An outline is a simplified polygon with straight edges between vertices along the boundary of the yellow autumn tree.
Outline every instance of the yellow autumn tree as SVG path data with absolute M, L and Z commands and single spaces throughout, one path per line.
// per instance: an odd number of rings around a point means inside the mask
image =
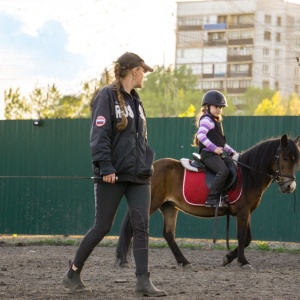
M 195 106 L 191 104 L 185 112 L 179 114 L 178 116 L 181 117 L 195 117 L 195 114 L 196 110 Z
M 276 92 L 271 99 L 271 100 L 267 98 L 263 99 L 261 103 L 258 105 L 254 112 L 254 115 L 257 116 L 269 115 L 270 116 L 281 116 L 286 115 L 286 108 L 283 102 L 283 98 L 279 92 Z
M 288 101 L 288 110 L 287 114 L 293 116 L 299 116 L 300 114 L 300 97 L 293 93 L 290 97 Z

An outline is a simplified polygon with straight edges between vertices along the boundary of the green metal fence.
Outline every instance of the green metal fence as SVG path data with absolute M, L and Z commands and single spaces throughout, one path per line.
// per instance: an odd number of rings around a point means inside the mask
M 93 183 L 91 179 L 29 178 L 0 178 L 0 234 L 83 234 L 93 225 L 94 209 Z M 75 176 L 92 177 L 89 144 L 89 136 L 90 122 L 87 118 L 73 120 L 43 120 L 41 126 L 33 126 L 33 122 L 29 120 L 15 121 L 0 121 L 0 176 Z M 253 240 L 268 240 L 294 242 L 300 242 L 300 204 L 297 203 L 296 212 L 293 207 L 293 195 L 284 195 L 279 192 L 276 185 L 272 185 L 265 194 L 260 205 L 252 215 Z M 285 133 L 295 137 L 300 134 L 300 117 L 226 117 L 223 123 L 228 143 L 240 152 L 265 139 L 280 136 Z M 156 158 L 169 157 L 179 159 L 183 157 L 191 158 L 196 149 L 191 146 L 196 127 L 192 118 L 154 118 L 148 120 L 148 130 L 149 142 L 156 152 Z M 178 219 L 176 235 L 180 237 L 195 238 L 211 238 L 214 219 L 197 218 L 180 213 Z M 161 237 L 163 225 L 162 217 L 158 211 L 151 217 L 150 230 L 151 236 Z M 123 200 L 110 235 L 118 235 L 119 229 L 126 206 L 125 198 Z M 225 238 L 226 218 L 218 218 L 217 238 Z M 235 238 L 235 219 L 231 218 L 230 238 Z M 297 182 L 299 187 L 299 178 Z

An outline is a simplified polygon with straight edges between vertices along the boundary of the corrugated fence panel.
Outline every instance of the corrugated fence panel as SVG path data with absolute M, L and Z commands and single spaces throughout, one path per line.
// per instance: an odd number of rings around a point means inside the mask
M 0 178 L 0 233 L 39 234 L 83 234 L 93 225 L 94 211 L 93 183 L 91 179 L 52 179 L 30 178 Z M 42 120 L 42 126 L 33 126 L 32 121 L 0 121 L 0 176 L 16 175 L 21 176 L 92 176 L 89 145 L 89 138 L 90 120 L 86 119 L 74 120 Z M 274 182 L 264 195 L 262 202 L 252 215 L 252 223 L 253 239 L 300 242 L 300 223 L 298 203 L 295 214 L 293 210 L 293 195 L 283 195 L 278 190 L 277 186 Z M 258 142 L 271 137 L 277 137 L 285 133 L 294 136 L 300 135 L 300 117 L 225 117 L 223 123 L 228 143 L 238 151 L 242 152 Z M 198 150 L 191 146 L 196 129 L 193 118 L 154 118 L 148 120 L 148 134 L 149 142 L 156 152 L 156 158 L 169 157 L 179 159 L 183 157 L 192 158 L 192 153 Z M 179 212 L 176 235 L 180 237 L 203 238 L 212 238 L 214 220 L 193 217 Z M 158 211 L 151 217 L 150 230 L 150 235 L 161 237 L 163 226 L 162 217 Z M 117 235 L 127 203 L 123 200 L 110 235 Z M 225 238 L 226 218 L 218 218 L 217 223 L 217 238 Z M 235 238 L 235 219 L 231 218 L 230 238 Z M 299 178 L 297 182 L 299 187 Z

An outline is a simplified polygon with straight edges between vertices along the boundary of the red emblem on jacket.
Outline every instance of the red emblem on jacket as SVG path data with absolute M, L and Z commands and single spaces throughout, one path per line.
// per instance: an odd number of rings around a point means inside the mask
M 106 121 L 105 117 L 101 116 L 98 116 L 96 120 L 96 126 L 99 127 L 103 126 L 104 125 Z

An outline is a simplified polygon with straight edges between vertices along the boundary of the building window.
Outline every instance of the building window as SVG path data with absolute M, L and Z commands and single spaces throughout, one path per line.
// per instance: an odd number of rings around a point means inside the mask
M 300 43 L 300 36 L 296 36 L 296 45 L 298 45 L 299 47 Z
M 229 40 L 242 39 L 246 39 L 253 38 L 253 30 L 245 30 L 243 31 L 232 31 L 228 32 L 228 38 Z
M 191 64 L 187 66 L 192 69 L 192 73 L 195 74 L 202 74 L 202 65 L 200 64 Z
M 236 73 L 245 74 L 249 72 L 249 65 L 247 64 L 233 64 L 235 65 L 231 65 L 230 68 L 231 72 Z
M 192 16 L 194 17 L 179 17 L 178 20 L 178 25 L 181 26 L 201 26 L 203 24 L 203 20 L 200 16 L 198 17 Z
M 204 90 L 215 89 L 223 89 L 223 82 L 221 81 L 204 81 L 202 85 Z
M 269 88 L 269 81 L 265 80 L 263 81 L 262 82 L 262 87 L 265 88 Z
M 265 15 L 265 24 L 271 24 L 271 15 Z
M 269 65 L 265 64 L 263 64 L 262 69 L 263 69 L 263 73 L 265 74 L 269 73 Z
M 290 27 L 294 26 L 295 21 L 293 16 L 287 16 L 287 26 Z
M 276 42 L 281 42 L 281 34 L 280 33 L 276 33 Z
M 275 90 L 279 90 L 279 82 L 276 81 L 275 84 L 274 88 L 275 86 Z
M 275 65 L 275 75 L 279 75 L 280 71 L 279 65 Z
M 179 32 L 178 35 L 178 43 L 182 44 L 183 45 L 190 45 L 194 43 L 198 43 L 202 42 L 203 38 L 201 35 L 202 34 L 198 31 L 187 31 L 183 32 Z
M 271 39 L 271 32 L 269 31 L 265 31 L 264 34 L 264 40 L 270 41 Z
M 227 83 L 227 88 L 237 88 L 235 89 L 239 88 L 239 80 L 228 80 Z
M 235 47 L 233 48 L 228 48 L 228 55 L 231 56 L 236 56 L 236 55 L 240 56 L 251 55 L 253 54 L 253 48 L 249 47 Z
M 265 56 L 269 56 L 269 49 L 268 48 L 264 48 L 263 51 L 263 55 Z
M 277 26 L 281 26 L 281 17 L 278 16 L 277 19 Z
M 299 85 L 295 85 L 295 89 L 294 87 L 295 93 L 299 93 Z
M 279 49 L 275 49 L 275 56 L 277 59 L 280 55 L 280 53 Z

